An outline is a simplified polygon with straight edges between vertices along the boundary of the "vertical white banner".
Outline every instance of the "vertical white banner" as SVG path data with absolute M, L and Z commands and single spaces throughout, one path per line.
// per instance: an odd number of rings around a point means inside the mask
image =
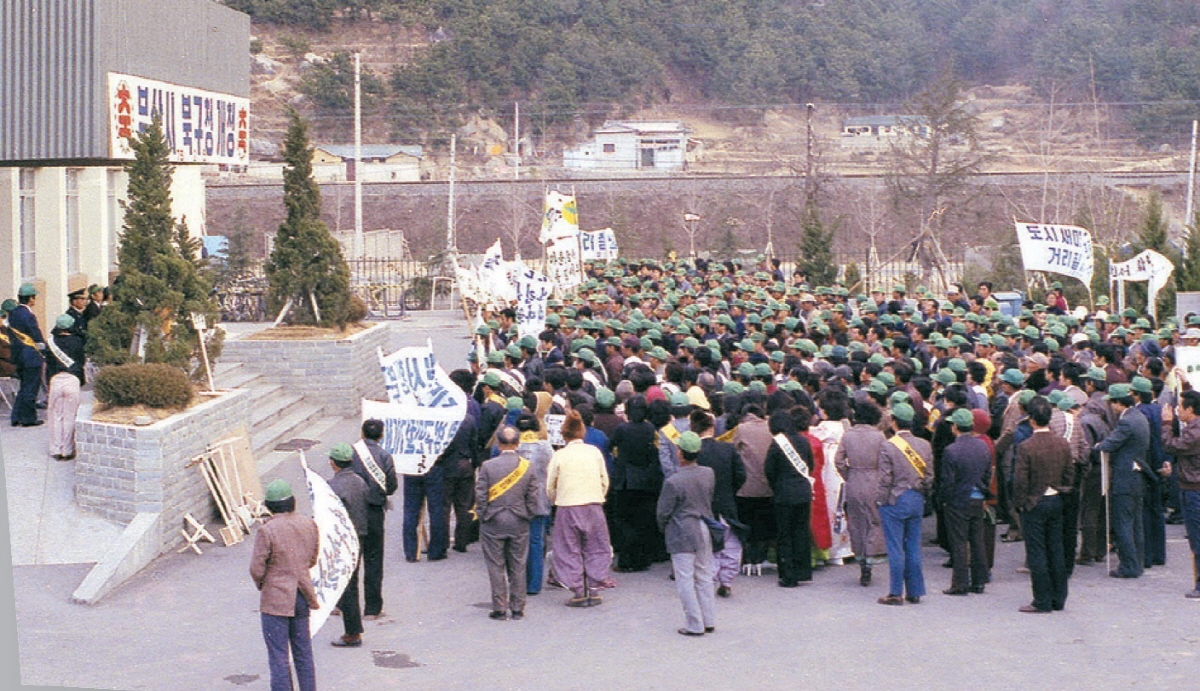
M 304 454 L 301 451 L 301 462 L 304 469 L 313 510 L 313 520 L 317 524 L 319 535 L 319 555 L 317 565 L 309 571 L 319 607 L 310 613 L 310 635 L 315 636 L 328 618 L 346 587 L 357 565 L 360 547 L 356 531 L 345 507 L 340 499 L 323 478 L 308 467 Z

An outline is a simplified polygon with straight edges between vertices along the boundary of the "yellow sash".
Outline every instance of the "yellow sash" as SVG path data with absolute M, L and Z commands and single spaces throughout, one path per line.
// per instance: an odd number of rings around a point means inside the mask
M 540 439 L 538 432 L 532 431 L 524 431 L 520 433 L 519 442 L 522 443 L 537 443 Z
M 716 438 L 717 441 L 721 442 L 725 442 L 732 443 L 736 432 L 736 428 L 735 428 L 728 431 Z
M 910 464 L 922 479 L 926 478 L 927 468 L 926 463 L 907 441 L 901 438 L 900 434 L 896 434 L 891 437 L 890 442 L 903 454 Z
M 660 429 L 668 440 L 676 444 L 678 439 L 681 435 L 681 434 L 673 424 L 669 423 Z
M 498 404 L 502 406 L 506 406 L 507 400 L 502 396 L 498 394 L 493 393 L 486 398 L 487 402 L 493 402 Z
M 494 501 L 500 497 L 513 487 L 526 473 L 529 467 L 529 462 L 525 459 L 519 457 L 517 467 L 488 490 L 488 501 Z

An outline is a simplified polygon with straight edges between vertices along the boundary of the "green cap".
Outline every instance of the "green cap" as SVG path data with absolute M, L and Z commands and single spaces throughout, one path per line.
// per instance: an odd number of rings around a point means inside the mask
M 522 352 L 519 346 L 514 343 L 507 346 L 507 347 L 504 351 L 504 355 L 515 360 L 519 360 L 522 356 Z
M 615 393 L 611 390 L 605 387 L 597 388 L 595 395 L 595 400 L 598 405 L 605 408 L 612 407 L 615 403 Z
M 1001 377 L 1002 381 L 1018 388 L 1024 384 L 1024 375 L 1017 369 L 1012 368 L 1005 370 Z
M 1131 382 L 1131 387 L 1134 392 L 1143 393 L 1153 393 L 1152 381 L 1147 378 L 1140 376 L 1135 376 Z
M 956 383 L 958 380 L 954 372 L 947 367 L 939 370 L 933 377 L 935 381 L 944 385 L 948 385 Z
M 1022 390 L 1018 396 L 1018 403 L 1023 406 L 1028 404 L 1037 394 L 1035 391 L 1027 389 Z
M 676 441 L 677 446 L 684 452 L 689 453 L 695 453 L 699 452 L 702 443 L 700 437 L 694 432 L 689 431 L 681 434 Z
M 1070 410 L 1077 405 L 1073 399 L 1069 396 L 1063 396 L 1055 405 L 1060 410 L 1065 412 Z
M 56 318 L 55 327 L 62 330 L 69 329 L 75 324 L 75 318 L 67 314 L 62 314 Z
M 1107 381 L 1107 376 L 1105 370 L 1095 366 L 1089 368 L 1086 374 L 1087 378 L 1097 381 Z
M 679 392 L 671 394 L 669 403 L 671 407 L 685 407 L 691 404 L 686 394 L 687 393 Z
M 966 362 L 960 358 L 951 358 L 947 363 L 947 368 L 956 373 L 962 372 L 966 372 L 967 368 Z
M 748 362 L 744 362 L 737 368 L 737 375 L 740 376 L 750 378 L 755 376 L 755 369 L 754 365 Z
M 7 314 L 13 310 L 17 307 L 19 303 L 15 300 L 10 298 L 4 300 L 3 303 L 0 303 L 0 310 Z
M 1132 394 L 1131 388 L 1129 384 L 1118 383 L 1110 386 L 1104 400 L 1116 400 L 1130 397 Z
M 878 379 L 873 379 L 866 388 L 866 391 L 870 393 L 882 396 L 887 395 L 888 388 L 886 384 Z
M 727 395 L 736 395 L 741 394 L 745 391 L 745 387 L 739 382 L 732 380 L 727 380 L 724 384 L 722 392 Z
M 486 385 L 493 388 L 498 388 L 501 384 L 501 379 L 498 373 L 494 371 L 489 371 L 484 374 L 483 383 Z
M 968 431 L 974 429 L 974 416 L 970 411 L 964 408 L 958 408 L 949 416 L 949 420 L 957 428 L 962 431 Z
M 890 372 L 885 371 L 880 373 L 874 378 L 879 381 L 880 381 L 889 387 L 895 386 L 897 382 L 895 376 Z
M 264 499 L 268 502 L 277 502 L 285 500 L 293 496 L 290 485 L 284 479 L 277 479 L 269 483 L 265 489 Z
M 524 402 L 522 398 L 515 396 L 506 398 L 506 411 L 521 411 L 524 407 Z
M 349 463 L 353 457 L 353 451 L 351 446 L 346 443 L 342 442 L 334 445 L 329 452 L 329 458 L 335 462 L 340 463 Z
M 762 394 L 766 394 L 766 385 L 762 381 L 758 380 L 753 380 L 749 385 L 748 389 L 753 392 Z
M 911 399 L 910 395 L 905 391 L 894 391 L 889 398 L 889 405 L 893 406 L 893 407 L 902 403 L 908 403 Z
M 772 372 L 768 364 L 764 363 L 760 363 L 754 366 L 754 376 L 771 376 Z
M 915 412 L 912 406 L 907 403 L 902 402 L 892 406 L 891 411 L 892 416 L 897 419 L 910 422 L 915 418 Z
M 773 351 L 769 357 L 772 362 L 782 363 L 784 360 L 784 355 L 782 351 Z
M 22 283 L 18 290 L 18 296 L 20 297 L 37 296 L 38 292 L 35 286 L 31 283 Z
M 497 365 L 503 364 L 505 355 L 504 351 L 498 350 L 493 350 L 488 353 L 486 360 L 488 364 Z

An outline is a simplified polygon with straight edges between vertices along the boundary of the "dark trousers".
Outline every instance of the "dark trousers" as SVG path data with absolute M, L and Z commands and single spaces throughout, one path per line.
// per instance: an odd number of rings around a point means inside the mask
M 616 493 L 617 503 L 614 516 L 621 527 L 619 533 L 623 541 L 619 551 L 619 565 L 622 570 L 642 570 L 647 568 L 653 563 L 659 541 L 656 514 L 657 498 L 656 493 L 637 490 L 621 490 Z
M 448 545 L 448 516 L 444 490 L 442 469 L 435 465 L 423 476 L 407 475 L 403 476 L 403 547 L 406 559 L 414 562 L 419 558 L 417 533 L 419 526 L 422 503 L 427 501 L 430 523 L 428 553 L 431 558 L 445 558 Z
M 776 504 L 777 554 L 779 582 L 784 584 L 812 581 L 812 562 L 810 528 L 811 502 L 797 504 Z
M 1098 464 L 1092 464 L 1088 466 L 1080 487 L 1080 525 L 1081 539 L 1079 557 L 1099 561 L 1106 557 L 1108 550 L 1108 539 L 1105 526 L 1105 499 L 1102 493 L 1100 468 Z
M 1079 537 L 1079 520 L 1080 508 L 1078 482 L 1075 491 L 1061 493 L 1063 508 L 1063 544 L 1065 568 L 1068 578 L 1073 575 Z
M 1023 513 L 1021 519 L 1026 551 L 1027 566 L 1031 575 L 1033 598 L 1033 606 L 1041 610 L 1059 610 L 1064 607 L 1068 592 L 1068 581 L 1064 561 L 1062 529 L 1063 525 L 1063 503 L 1060 495 L 1041 497 L 1035 507 Z
M 41 368 L 19 367 L 16 372 L 20 383 L 19 389 L 14 400 L 10 416 L 10 422 L 14 424 L 30 424 L 37 421 L 36 397 L 41 383 Z
M 766 560 L 769 543 L 776 537 L 776 518 L 774 505 L 771 497 L 735 497 L 739 520 L 749 526 L 749 534 L 744 543 L 743 562 L 747 564 L 761 564 Z
M 1132 492 L 1127 494 L 1119 494 L 1111 496 L 1112 526 L 1119 562 L 1118 573 L 1124 577 L 1137 577 L 1142 574 L 1144 567 L 1144 559 L 1143 494 L 1139 481 Z
M 1143 506 L 1143 520 L 1144 544 L 1143 567 L 1148 568 L 1154 565 L 1164 565 L 1166 561 L 1165 524 L 1165 518 L 1162 500 L 1162 489 L 1159 482 L 1151 478 L 1144 478 L 1145 491 Z
M 1181 503 L 1185 526 L 1190 549 L 1193 555 L 1193 576 L 1195 583 L 1195 589 L 1200 590 L 1200 491 L 1194 490 L 1181 490 Z
M 457 477 L 447 477 L 444 481 L 447 501 L 453 508 L 455 521 L 454 536 L 454 547 L 464 550 L 472 540 L 474 518 L 471 513 L 474 502 L 474 485 L 475 479 L 473 475 Z M 449 520 L 448 512 L 445 520 Z
M 359 606 L 359 573 L 362 562 L 361 557 L 352 572 L 350 580 L 338 601 L 337 606 L 341 610 L 345 635 L 349 637 L 357 636 L 363 634 L 362 611 Z
M 360 539 L 362 554 L 364 594 L 363 615 L 377 615 L 382 612 L 383 602 L 381 593 L 383 576 L 385 506 L 368 505 L 368 517 L 367 534 Z
M 271 691 L 293 691 L 290 657 L 294 662 L 300 691 L 316 691 L 315 672 L 309 626 L 309 606 L 303 596 L 297 591 L 294 617 L 261 614 L 261 626 L 268 653 Z
M 981 587 L 986 585 L 988 569 L 983 532 L 983 499 L 969 501 L 966 505 L 944 504 L 942 512 L 945 516 L 946 531 L 953 570 L 951 588 L 960 590 L 970 587 Z

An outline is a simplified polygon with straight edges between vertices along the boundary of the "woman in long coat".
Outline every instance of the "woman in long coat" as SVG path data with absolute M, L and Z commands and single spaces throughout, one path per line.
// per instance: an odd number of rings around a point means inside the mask
M 871 402 L 863 401 L 856 404 L 855 423 L 843 436 L 835 457 L 835 466 L 845 481 L 845 509 L 852 548 L 860 564 L 860 585 L 870 586 L 872 574 L 872 564 L 887 554 L 876 502 L 879 484 L 879 452 L 887 437 L 877 428 L 883 411 Z

